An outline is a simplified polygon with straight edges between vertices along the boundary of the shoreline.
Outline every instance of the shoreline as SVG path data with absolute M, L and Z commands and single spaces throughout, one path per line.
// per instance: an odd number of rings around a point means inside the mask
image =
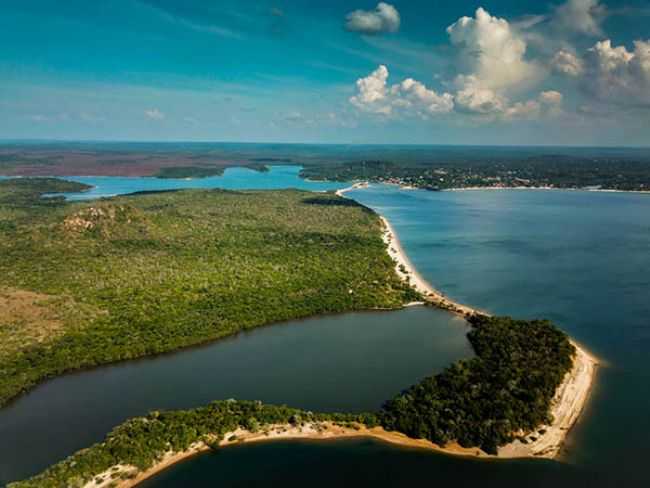
M 551 404 L 551 413 L 553 420 L 550 425 L 538 426 L 535 433 L 522 433 L 523 442 L 519 439 L 499 448 L 497 457 L 539 457 L 552 459 L 558 457 L 568 432 L 574 426 L 585 407 L 592 389 L 599 360 L 588 352 L 575 341 L 569 338 L 570 342 L 575 348 L 573 366 L 557 389 Z M 409 283 L 424 296 L 425 300 L 433 305 L 465 318 L 475 314 L 490 315 L 488 312 L 462 304 L 448 298 L 424 279 L 413 265 L 402 247 L 396 232 L 388 220 L 384 216 L 378 215 L 383 226 L 382 237 L 386 244 L 388 253 L 395 263 L 395 270 L 401 279 Z M 346 192 L 356 188 L 350 187 Z M 366 182 L 362 188 L 368 187 Z
M 404 183 L 382 181 L 372 182 L 363 180 L 356 182 L 350 186 L 335 192 L 338 196 L 342 196 L 348 192 L 357 189 L 368 188 L 371 184 L 395 186 L 401 190 L 408 191 L 419 190 L 423 191 L 444 192 L 480 191 L 484 190 L 493 191 L 509 190 L 522 191 L 526 190 L 541 191 L 557 191 L 609 193 L 650 194 L 650 189 L 646 190 L 626 190 L 602 188 L 576 187 L 569 187 L 565 188 L 552 186 L 514 186 L 510 187 L 484 186 L 455 187 L 438 189 L 431 189 L 411 185 Z
M 422 294 L 425 301 L 430 303 L 440 308 L 465 317 L 477 314 L 490 315 L 482 310 L 465 305 L 459 303 L 446 297 L 443 293 L 437 290 L 421 276 L 408 257 L 403 249 L 395 231 L 391 224 L 385 217 L 380 215 L 380 219 L 383 226 L 382 237 L 387 247 L 387 251 L 389 255 L 395 263 L 395 271 L 401 279 L 411 284 L 418 292 Z
M 518 439 L 498 449 L 498 458 L 538 457 L 552 459 L 558 457 L 568 432 L 576 423 L 586 404 L 593 385 L 596 369 L 599 362 L 594 356 L 590 354 L 575 341 L 570 339 L 571 344 L 575 347 L 573 366 L 557 389 L 551 405 L 551 414 L 554 420 L 551 424 L 537 427 L 536 433 L 528 433 L 523 436 L 525 443 Z M 396 271 L 402 279 L 412 284 L 415 289 L 424 295 L 427 302 L 465 318 L 474 314 L 491 315 L 484 311 L 458 303 L 449 299 L 430 285 L 416 270 L 405 253 L 393 228 L 385 217 L 379 216 L 384 227 L 383 236 L 387 246 L 387 251 L 396 264 Z
M 348 438 L 371 438 L 403 447 L 425 449 L 450 455 L 496 459 L 539 458 L 554 459 L 559 456 L 567 434 L 577 421 L 585 407 L 593 386 L 596 371 L 599 361 L 576 342 L 570 339 L 571 344 L 575 347 L 573 366 L 557 389 L 551 405 L 552 423 L 538 426 L 535 433 L 521 433 L 520 437 L 507 445 L 499 447 L 496 455 L 487 454 L 478 447 L 465 448 L 453 442 L 443 447 L 424 439 L 415 439 L 398 432 L 389 432 L 380 427 L 368 428 L 364 426 L 345 427 L 328 422 L 313 423 L 302 426 L 287 425 L 273 425 L 255 433 L 242 429 L 227 433 L 218 444 L 219 448 L 240 444 L 281 440 L 332 440 Z M 395 271 L 401 279 L 411 284 L 431 304 L 465 318 L 474 314 L 490 315 L 483 311 L 453 301 L 437 290 L 420 275 L 404 251 L 397 235 L 390 223 L 384 216 L 379 215 L 382 226 L 382 236 L 388 254 L 395 263 Z M 212 449 L 205 441 L 194 442 L 186 451 L 166 453 L 160 461 L 145 471 L 140 471 L 134 466 L 116 465 L 97 475 L 82 488 L 107 488 L 112 485 L 121 488 L 132 488 L 175 464 Z M 367 181 L 336 191 L 336 195 L 344 198 L 345 192 L 368 187 Z M 425 302 L 414 302 L 405 306 L 417 305 Z M 120 476 L 131 476 L 124 479 Z
M 512 187 L 491 187 L 487 186 L 485 187 L 462 187 L 448 188 L 437 190 L 443 192 L 451 192 L 474 191 L 488 190 L 492 191 L 505 190 L 516 190 L 521 191 L 525 190 L 544 191 L 560 191 L 583 192 L 621 193 L 644 194 L 650 194 L 650 190 L 625 190 L 611 189 L 589 188 L 585 188 L 573 187 L 569 188 L 553 187 L 528 187 L 524 186 Z

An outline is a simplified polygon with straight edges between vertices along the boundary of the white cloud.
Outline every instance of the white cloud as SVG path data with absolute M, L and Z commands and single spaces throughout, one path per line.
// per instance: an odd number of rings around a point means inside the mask
M 551 61 L 552 68 L 557 72 L 574 77 L 579 77 L 584 71 L 584 64 L 582 60 L 572 52 L 563 48 L 555 54 Z
M 535 82 L 539 81 L 545 72 L 537 63 L 525 59 L 527 45 L 519 29 L 513 28 L 507 20 L 493 16 L 483 8 L 478 8 L 474 17 L 462 17 L 446 29 L 451 43 L 458 51 L 458 73 L 452 81 L 447 81 L 445 85 L 453 87 L 454 92 L 440 94 L 410 77 L 395 85 L 388 85 L 389 70 L 382 64 L 369 75 L 357 81 L 357 93 L 349 99 L 353 105 L 366 112 L 385 116 L 406 114 L 424 117 L 454 111 L 459 114 L 468 114 L 479 120 L 507 120 L 519 118 L 533 118 L 560 114 L 563 100 L 562 94 L 554 90 L 544 91 L 535 96 L 513 101 L 511 96 L 529 88 Z M 556 64 L 563 67 L 570 63 L 564 55 Z M 574 56 L 573 68 L 577 70 L 578 58 Z M 536 19 L 531 25 L 536 25 L 542 20 Z
M 461 75 L 455 80 L 458 87 L 455 97 L 455 101 L 458 108 L 462 111 L 480 114 L 491 114 L 504 112 L 508 104 L 508 100 L 506 98 L 484 84 L 474 75 Z
M 601 4 L 599 0 L 568 0 L 566 3 L 556 8 L 554 19 L 557 27 L 561 30 L 594 36 L 598 36 L 602 35 L 601 24 L 606 15 L 606 7 Z
M 392 109 L 391 104 L 388 98 L 387 88 L 388 70 L 385 65 L 380 65 L 376 70 L 366 77 L 358 79 L 356 83 L 357 89 L 357 95 L 350 98 L 350 102 L 358 108 L 371 113 L 389 114 Z
M 650 105 L 650 39 L 646 41 L 638 40 L 634 42 L 634 49 L 629 52 L 625 46 L 613 47 L 610 39 L 597 43 L 589 49 L 586 58 L 586 75 L 583 81 L 588 90 L 601 100 L 628 105 Z
M 398 32 L 400 24 L 400 17 L 399 13 L 395 7 L 385 2 L 380 2 L 374 11 L 356 10 L 347 15 L 345 26 L 347 30 L 367 34 L 377 34 L 389 32 Z
M 165 118 L 165 114 L 158 109 L 156 108 L 152 108 L 154 109 L 149 109 L 144 111 L 145 116 L 153 120 L 162 120 Z
M 350 98 L 350 102 L 359 109 L 366 112 L 388 116 L 397 112 L 406 115 L 417 115 L 422 117 L 451 112 L 454 106 L 453 97 L 450 93 L 439 94 L 435 91 L 428 88 L 422 83 L 411 78 L 405 79 L 400 83 L 388 86 L 387 82 L 389 73 L 385 65 L 381 65 L 366 77 L 358 79 L 356 83 L 358 93 Z
M 507 20 L 492 16 L 482 8 L 478 8 L 474 18 L 463 17 L 447 28 L 451 43 L 459 49 L 460 70 L 465 75 L 473 75 L 482 88 L 494 90 L 511 87 L 522 83 L 536 81 L 540 75 L 540 70 L 538 66 L 525 60 L 526 43 L 522 36 L 513 30 Z
M 558 106 L 562 104 L 563 99 L 563 95 L 557 91 L 552 90 L 550 91 L 545 91 L 541 92 L 539 98 L 541 102 L 546 104 L 550 106 Z
M 450 93 L 438 94 L 433 90 L 429 89 L 422 83 L 411 78 L 407 78 L 399 84 L 397 89 L 392 90 L 396 97 L 396 101 L 399 105 L 413 110 L 421 116 L 445 113 L 452 111 L 454 106 L 453 97 Z

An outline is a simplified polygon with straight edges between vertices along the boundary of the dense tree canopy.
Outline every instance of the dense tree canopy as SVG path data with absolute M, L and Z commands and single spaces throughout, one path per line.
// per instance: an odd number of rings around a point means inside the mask
M 386 403 L 380 416 L 380 423 L 388 429 L 399 431 L 416 438 L 425 438 L 442 445 L 454 440 L 466 447 L 478 446 L 489 453 L 495 453 L 497 446 L 511 442 L 518 431 L 528 432 L 549 420 L 550 404 L 556 390 L 571 367 L 575 349 L 566 335 L 547 321 L 536 320 L 532 321 L 515 320 L 508 317 L 489 317 L 476 315 L 469 319 L 474 328 L 467 334 L 476 354 L 474 358 L 457 362 L 440 374 L 426 378 Z
M 50 337 L 44 319 L 41 334 L 33 334 L 38 324 L 24 327 L 25 320 L 9 324 L 14 340 L 0 344 L 0 404 L 44 378 L 70 370 L 164 352 L 219 338 L 260 325 L 318 314 L 380 308 L 396 308 L 419 296 L 398 278 L 382 241 L 378 216 L 365 207 L 334 195 L 292 191 L 233 192 L 214 190 L 151 193 L 80 203 L 40 198 L 43 192 L 81 190 L 84 186 L 55 179 L 18 179 L 0 181 L 0 292 L 11 299 L 23 292 L 35 293 L 58 305 L 55 319 L 61 324 Z M 33 310 L 25 310 L 26 320 L 35 317 Z

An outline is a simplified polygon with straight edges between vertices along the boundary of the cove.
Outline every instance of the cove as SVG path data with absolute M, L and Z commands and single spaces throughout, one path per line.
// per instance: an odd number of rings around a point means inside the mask
M 426 307 L 411 307 L 399 311 L 354 313 L 319 317 L 263 327 L 203 346 L 153 358 L 134 361 L 63 376 L 44 383 L 0 411 L 0 479 L 4 482 L 24 478 L 39 471 L 79 449 L 100 441 L 111 428 L 128 418 L 144 414 L 152 410 L 189 408 L 206 404 L 213 400 L 230 398 L 253 399 L 318 411 L 361 411 L 378 409 L 384 401 L 419 379 L 442 369 L 457 359 L 471 356 L 472 352 L 466 337 L 467 327 L 464 321 L 444 312 Z

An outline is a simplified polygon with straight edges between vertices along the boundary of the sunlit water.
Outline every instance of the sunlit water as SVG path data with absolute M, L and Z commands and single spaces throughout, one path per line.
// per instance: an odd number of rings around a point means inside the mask
M 80 193 L 63 193 L 68 200 L 82 200 L 113 196 L 121 194 L 145 191 L 197 188 L 218 188 L 231 190 L 254 189 L 281 189 L 292 188 L 313 191 L 323 191 L 340 189 L 346 186 L 342 183 L 305 180 L 299 177 L 301 166 L 291 165 L 275 165 L 269 167 L 269 171 L 263 172 L 255 171 L 241 167 L 226 168 L 223 175 L 204 178 L 166 179 L 151 177 L 119 177 L 79 176 L 65 177 L 65 179 L 93 186 L 90 190 Z

